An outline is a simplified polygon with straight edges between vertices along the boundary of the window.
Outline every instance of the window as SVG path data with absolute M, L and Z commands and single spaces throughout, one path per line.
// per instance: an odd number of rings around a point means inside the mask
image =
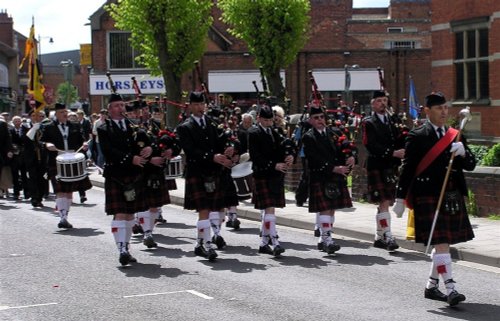
M 459 22 L 452 23 L 452 27 L 455 34 L 455 54 L 454 61 L 456 84 L 456 99 L 461 100 L 474 101 L 485 100 L 489 100 L 489 74 L 488 51 L 489 46 L 488 39 L 488 26 L 486 22 L 476 20 L 469 23 Z
M 416 47 L 416 42 L 414 41 L 390 41 L 390 49 L 415 49 Z
M 108 35 L 109 39 L 108 56 L 109 69 L 122 69 L 145 68 L 141 65 L 134 59 L 139 55 L 138 51 L 133 48 L 129 39 L 132 33 L 129 32 L 110 32 Z
M 403 31 L 403 27 L 388 27 L 387 30 L 388 33 L 402 33 Z

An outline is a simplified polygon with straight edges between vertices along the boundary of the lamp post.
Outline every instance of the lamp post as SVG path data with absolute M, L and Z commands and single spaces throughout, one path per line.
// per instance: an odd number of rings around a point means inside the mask
M 53 38 L 48 36 L 46 37 L 41 37 L 39 33 L 38 35 L 38 53 L 40 64 L 42 64 L 42 57 L 41 44 L 41 40 L 44 39 L 49 39 L 49 43 L 51 44 L 55 43 L 54 42 Z
M 67 108 L 69 108 L 69 106 L 71 95 L 71 88 L 74 70 L 73 69 L 73 64 L 72 60 L 68 59 L 69 60 L 64 60 L 60 62 L 60 66 L 64 67 L 64 78 L 67 83 L 67 87 L 65 101 Z
M 351 65 L 344 64 L 345 77 L 344 96 L 344 100 L 346 103 L 350 101 L 350 94 L 351 76 L 349 70 L 355 69 L 359 69 L 361 67 L 357 64 Z

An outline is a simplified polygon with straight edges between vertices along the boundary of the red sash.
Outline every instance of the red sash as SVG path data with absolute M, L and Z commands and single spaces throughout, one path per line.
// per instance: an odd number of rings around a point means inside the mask
M 415 174 L 414 178 L 420 175 L 445 149 L 458 135 L 459 131 L 451 127 L 449 127 L 445 135 L 430 149 L 422 159 L 418 165 Z M 413 207 L 410 201 L 411 197 L 411 186 L 410 191 L 406 199 L 406 203 L 408 208 L 412 209 Z

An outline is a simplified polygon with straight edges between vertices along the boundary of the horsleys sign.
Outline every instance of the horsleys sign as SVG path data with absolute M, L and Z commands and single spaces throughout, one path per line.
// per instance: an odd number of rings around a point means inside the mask
M 118 93 L 121 94 L 135 94 L 135 91 L 133 87 L 133 82 L 131 78 L 135 77 L 140 90 L 142 94 L 165 94 L 165 85 L 162 77 L 154 77 L 148 74 L 143 75 L 131 74 L 121 74 L 119 75 L 112 75 L 112 79 Z M 90 75 L 89 79 L 90 91 L 90 95 L 109 95 L 111 91 L 109 81 L 106 75 Z

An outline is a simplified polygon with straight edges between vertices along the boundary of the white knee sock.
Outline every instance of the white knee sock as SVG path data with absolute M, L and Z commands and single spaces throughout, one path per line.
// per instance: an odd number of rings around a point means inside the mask
M 275 246 L 279 245 L 278 237 L 276 227 L 276 216 L 273 214 L 267 214 L 267 212 L 264 216 L 264 227 L 268 232 L 268 234 L 271 239 L 273 246 Z
M 391 216 L 389 212 L 381 212 L 376 214 L 376 220 L 377 227 L 376 234 L 376 239 L 384 239 L 387 237 L 392 237 L 391 230 Z
M 128 247 L 128 243 L 130 239 L 127 239 L 127 235 L 126 231 L 128 227 L 127 221 L 121 220 L 114 220 L 112 221 L 111 222 L 111 229 L 115 242 L 117 245 L 117 247 L 120 252 L 126 252 Z
M 332 242 L 331 234 L 332 228 L 331 220 L 331 216 L 327 215 L 319 215 L 320 229 L 321 233 L 320 238 L 320 242 L 321 242 L 328 245 L 328 244 Z
M 197 244 L 199 245 L 203 245 L 203 243 L 209 242 L 211 241 L 210 234 L 210 229 L 211 223 L 210 225 L 210 220 L 206 219 L 207 220 L 198 220 L 197 225 L 197 238 L 198 240 Z
M 155 212 L 150 210 L 151 219 L 150 222 L 150 226 L 149 228 L 152 233 L 154 229 L 156 224 L 156 220 L 159 216 L 160 212 L 159 210 Z
M 152 233 L 151 228 L 151 213 L 148 211 L 141 211 L 143 212 L 138 212 L 136 213 L 138 221 L 142 228 L 144 232 L 145 236 L 147 236 Z
M 315 230 L 320 229 L 321 222 L 320 221 L 320 214 L 318 211 L 315 216 L 316 217 L 315 222 L 314 230 L 315 228 Z
M 220 229 L 221 223 L 220 214 L 218 211 L 214 211 L 209 213 L 209 217 L 210 225 L 215 236 L 216 234 L 216 236 L 220 235 Z
M 436 271 L 441 277 L 445 284 L 447 290 L 447 294 L 449 294 L 455 289 L 454 282 L 452 276 L 452 264 L 451 255 L 448 253 L 441 253 L 439 254 L 434 254 L 433 259 L 433 264 L 436 260 Z
M 59 214 L 61 220 L 66 220 L 68 215 L 69 208 L 68 203 L 66 198 L 60 197 L 58 198 L 56 198 L 56 209 L 58 210 Z
M 237 210 L 236 206 L 231 206 L 228 210 L 228 220 L 232 221 L 236 219 L 237 219 Z

